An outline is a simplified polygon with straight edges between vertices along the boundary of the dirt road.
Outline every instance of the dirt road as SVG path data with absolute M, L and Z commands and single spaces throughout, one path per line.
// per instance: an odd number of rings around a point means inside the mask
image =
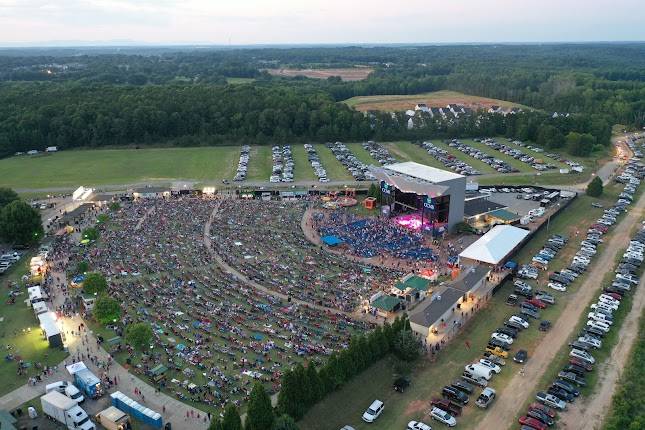
M 517 374 L 510 380 L 477 428 L 483 430 L 516 427 L 514 420 L 520 408 L 536 391 L 536 385 L 562 346 L 566 344 L 578 322 L 582 313 L 600 289 L 600 283 L 608 269 L 614 266 L 614 262 L 616 254 L 627 246 L 633 226 L 641 220 L 645 211 L 645 193 L 620 222 L 615 227 L 613 235 L 609 241 L 605 243 L 599 257 L 592 263 L 591 268 L 584 281 L 568 302 L 560 317 L 555 323 L 548 336 L 543 338 L 525 367 L 524 376 Z
M 601 428 L 610 406 L 612 398 L 624 368 L 629 358 L 631 350 L 637 338 L 639 319 L 645 309 L 645 276 L 635 292 L 632 308 L 623 323 L 620 338 L 609 359 L 598 368 L 600 375 L 597 383 L 598 389 L 590 398 L 570 405 L 568 411 L 562 415 L 559 423 L 561 429 L 578 429 L 582 428 L 593 430 Z

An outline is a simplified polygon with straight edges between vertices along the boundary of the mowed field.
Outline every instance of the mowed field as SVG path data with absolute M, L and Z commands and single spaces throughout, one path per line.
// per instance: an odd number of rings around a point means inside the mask
M 302 76 L 315 79 L 326 79 L 333 76 L 338 76 L 344 81 L 357 81 L 366 79 L 373 69 L 368 67 L 355 67 L 353 68 L 319 68 L 297 69 L 282 68 L 280 69 L 265 69 L 269 74 L 282 77 L 293 77 Z
M 70 150 L 48 155 L 12 157 L 0 160 L 0 185 L 19 189 L 38 188 L 75 187 L 82 185 L 95 185 L 126 184 L 155 181 L 169 181 L 177 179 L 188 179 L 198 181 L 213 181 L 233 177 L 239 160 L 239 147 L 206 147 L 204 148 L 162 148 L 98 150 Z
M 361 96 L 355 97 L 345 100 L 346 104 L 360 111 L 378 110 L 385 111 L 401 111 L 414 108 L 417 103 L 424 103 L 430 107 L 445 107 L 449 104 L 460 104 L 475 109 L 481 109 L 496 105 L 506 109 L 514 107 L 520 107 L 528 109 L 524 106 L 511 102 L 483 97 L 473 96 L 453 91 L 444 90 L 440 91 L 413 95 L 393 95 Z
M 57 191 L 76 188 L 81 185 L 92 186 L 113 186 L 143 184 L 169 184 L 174 181 L 191 181 L 204 185 L 219 185 L 224 180 L 233 180 L 239 159 L 240 146 L 214 147 L 72 150 L 34 156 L 22 156 L 0 159 L 0 186 L 12 187 L 26 193 Z M 434 138 L 432 143 L 479 170 L 485 176 L 476 176 L 471 179 L 482 184 L 501 184 L 506 183 L 529 184 L 538 182 L 542 184 L 569 184 L 584 181 L 600 165 L 592 159 L 577 159 L 588 167 L 582 175 L 563 175 L 556 169 L 540 174 L 528 165 L 469 139 L 462 139 L 462 142 L 508 162 L 520 170 L 519 174 L 501 175 L 484 163 Z M 410 142 L 398 141 L 380 143 L 399 161 L 413 161 L 441 169 L 447 168 L 421 147 Z M 268 183 L 272 169 L 271 146 L 252 146 L 246 181 L 256 183 Z M 352 181 L 351 175 L 324 144 L 313 144 L 331 181 Z M 316 182 L 317 178 L 309 162 L 302 143 L 293 143 L 291 147 L 295 164 L 294 177 L 296 182 Z M 360 143 L 347 143 L 348 147 L 357 158 L 368 165 L 379 164 Z M 539 157 L 537 153 L 521 148 L 526 153 Z M 562 163 L 552 162 L 559 167 L 565 167 Z

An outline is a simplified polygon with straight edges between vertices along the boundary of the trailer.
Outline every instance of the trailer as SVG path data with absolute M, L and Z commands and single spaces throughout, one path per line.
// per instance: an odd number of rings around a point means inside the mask
M 106 409 L 98 413 L 95 417 L 97 422 L 108 430 L 125 430 L 130 428 L 129 422 L 130 422 L 128 415 L 114 406 L 111 406 Z
M 110 394 L 112 405 L 118 409 L 130 415 L 134 419 L 142 422 L 154 428 L 161 429 L 163 425 L 162 415 L 140 404 L 119 391 Z
M 75 385 L 83 392 L 85 396 L 90 398 L 95 399 L 103 395 L 103 388 L 100 379 L 87 368 L 83 362 L 78 362 L 67 366 L 68 371 L 74 378 Z
M 76 402 L 57 391 L 52 391 L 41 397 L 41 405 L 44 414 L 50 418 L 64 425 L 71 430 L 95 430 L 95 425 L 92 423 L 87 414 Z

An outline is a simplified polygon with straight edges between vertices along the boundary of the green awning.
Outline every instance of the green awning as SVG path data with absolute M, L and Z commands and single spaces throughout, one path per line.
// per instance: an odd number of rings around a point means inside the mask
M 404 282 L 405 287 L 413 289 L 420 291 L 426 291 L 429 289 L 429 285 L 430 281 L 424 278 L 417 276 L 412 276 Z
M 161 375 L 165 373 L 168 369 L 166 366 L 160 364 L 150 370 L 150 373 L 155 376 Z
M 378 298 L 371 303 L 372 306 L 379 309 L 389 312 L 396 310 L 400 305 L 400 300 L 395 297 L 385 295 Z
M 500 219 L 504 221 L 510 222 L 518 220 L 520 217 L 519 215 L 511 212 L 505 209 L 499 209 L 494 211 L 493 211 L 488 214 L 489 216 L 494 217 Z

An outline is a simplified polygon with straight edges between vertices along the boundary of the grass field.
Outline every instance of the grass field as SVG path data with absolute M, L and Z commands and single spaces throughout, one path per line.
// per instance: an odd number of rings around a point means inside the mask
M 303 144 L 291 144 L 292 152 L 292 156 L 295 164 L 294 171 L 294 181 L 309 181 L 318 180 L 311 165 L 307 157 L 307 154 L 304 148 Z
M 504 304 L 507 295 L 512 292 L 512 283 L 507 283 L 493 297 L 486 307 L 478 312 L 468 323 L 459 337 L 437 356 L 436 361 L 423 360 L 412 374 L 412 384 L 405 393 L 401 394 L 393 391 L 391 387 L 393 376 L 392 366 L 387 359 L 380 361 L 350 383 L 313 408 L 301 422 L 302 427 L 315 430 L 341 427 L 348 424 L 358 429 L 391 429 L 404 428 L 409 420 L 420 420 L 430 424 L 429 418 L 423 415 L 428 411 L 429 399 L 439 396 L 440 388 L 458 377 L 463 370 L 463 366 L 479 357 L 492 331 L 517 310 Z M 549 270 L 555 270 L 567 263 L 582 239 L 582 232 L 576 236 L 578 229 L 598 217 L 603 210 L 591 207 L 591 203 L 596 200 L 582 195 L 565 210 L 550 221 L 549 229 L 540 231 L 518 254 L 513 260 L 526 263 L 544 243 L 550 234 L 559 233 L 569 235 L 571 239 Z M 527 349 L 530 357 L 538 341 L 547 334 L 540 332 L 535 325 L 522 332 L 514 344 L 512 350 Z M 498 391 L 498 396 L 513 395 L 504 392 L 505 383 L 521 368 L 509 359 L 501 373 L 494 378 L 491 386 Z M 361 421 L 360 416 L 375 397 L 386 403 L 384 414 L 374 423 L 367 425 Z M 486 411 L 469 405 L 458 420 L 460 428 L 473 429 Z M 542 319 L 556 320 L 569 300 L 569 294 L 554 292 L 558 304 L 542 311 Z M 609 192 L 601 201 L 610 202 L 615 197 Z M 469 349 L 465 344 L 466 339 L 471 344 Z
M 527 107 L 511 102 L 483 97 L 469 95 L 454 91 L 443 90 L 434 92 L 412 95 L 394 95 L 360 96 L 351 98 L 344 101 L 347 105 L 361 111 L 375 110 L 388 111 L 403 111 L 409 109 L 413 109 L 417 103 L 424 103 L 430 107 L 445 107 L 449 104 L 460 104 L 475 109 L 489 108 L 490 106 L 497 105 L 503 108 L 521 107 L 527 109 Z
M 74 189 L 80 185 L 93 186 L 115 186 L 142 183 L 169 183 L 179 180 L 193 181 L 201 185 L 218 184 L 224 179 L 232 179 L 239 159 L 239 146 L 222 146 L 221 147 L 72 150 L 30 157 L 23 156 L 0 159 L 0 186 L 12 187 L 27 193 L 46 193 Z M 512 175 L 499 175 L 484 163 L 442 143 L 436 138 L 433 143 L 447 150 L 457 158 L 468 163 L 488 176 L 472 179 L 483 184 L 523 184 L 562 185 L 583 182 L 601 165 L 598 159 L 606 159 L 606 154 L 598 154 L 593 158 L 576 159 L 587 167 L 583 174 L 562 175 L 555 169 L 539 174 L 528 165 L 469 139 L 463 141 L 517 167 L 524 174 Z M 442 169 L 446 167 L 420 147 L 409 142 L 398 141 L 381 143 L 400 161 L 414 161 Z M 272 166 L 270 146 L 252 146 L 247 181 L 268 182 Z M 329 179 L 333 181 L 352 180 L 351 175 L 324 145 L 316 144 L 322 163 L 327 170 Z M 301 143 L 291 144 L 295 163 L 294 173 L 296 181 L 316 181 L 315 176 Z M 379 164 L 358 142 L 346 144 L 360 160 L 368 164 Z
M 271 146 L 255 146 L 251 148 L 249 158 L 247 176 L 247 180 L 252 181 L 263 181 L 268 182 L 272 172 L 272 163 Z
M 61 350 L 49 348 L 47 341 L 42 338 L 38 322 L 31 308 L 22 301 L 26 299 L 26 288 L 21 284 L 21 291 L 24 293 L 17 297 L 15 305 L 6 303 L 7 293 L 3 294 L 4 298 L 0 303 L 0 343 L 3 348 L 3 355 L 12 354 L 31 364 L 25 375 L 17 376 L 17 361 L 8 361 L 3 359 L 0 363 L 0 379 L 4 382 L 0 388 L 0 396 L 7 393 L 26 383 L 28 378 L 40 372 L 35 367 L 36 362 L 49 366 L 58 365 L 68 354 Z M 28 273 L 30 254 L 22 258 L 19 263 L 2 277 L 2 283 L 5 287 L 9 282 L 20 282 L 21 277 Z M 12 347 L 9 351 L 6 346 Z
M 339 162 L 333 154 L 332 151 L 323 144 L 315 144 L 314 146 L 320 158 L 321 163 L 326 170 L 329 180 L 353 180 L 351 175 L 344 165 Z
M 483 174 L 494 174 L 497 172 L 487 164 L 471 156 L 460 151 L 455 148 L 451 148 L 446 144 L 437 140 L 438 141 L 432 141 L 433 144 L 440 148 L 450 152 L 452 154 L 459 160 L 469 164 L 469 165 L 478 170 Z
M 199 148 L 155 148 L 137 149 L 83 150 L 63 151 L 55 154 L 32 157 L 25 156 L 8 158 L 0 160 L 0 185 L 16 188 L 36 188 L 67 187 L 74 188 L 80 185 L 93 185 L 126 184 L 144 181 L 169 181 L 183 178 L 202 181 L 214 181 L 233 177 L 239 158 L 239 147 L 201 147 Z
M 297 69 L 290 69 L 286 68 L 280 69 L 267 69 L 268 73 L 275 76 L 286 77 L 291 77 L 302 76 L 315 79 L 326 79 L 330 77 L 336 76 L 340 77 L 343 81 L 356 81 L 366 79 L 373 69 L 368 67 L 355 67 L 351 68 L 319 68 Z
M 235 85 L 252 83 L 255 82 L 255 78 L 248 78 L 228 77 L 230 78 L 226 78 L 228 84 Z
M 384 146 L 389 150 L 392 155 L 401 161 L 412 161 L 438 168 L 445 168 L 442 163 L 433 157 L 425 150 L 419 146 L 415 145 L 410 142 L 402 142 L 395 142 L 385 143 Z
M 363 148 L 361 143 L 351 143 L 347 145 L 348 147 L 357 158 L 362 162 L 368 165 L 373 165 L 378 166 L 381 164 L 372 157 L 368 151 Z

